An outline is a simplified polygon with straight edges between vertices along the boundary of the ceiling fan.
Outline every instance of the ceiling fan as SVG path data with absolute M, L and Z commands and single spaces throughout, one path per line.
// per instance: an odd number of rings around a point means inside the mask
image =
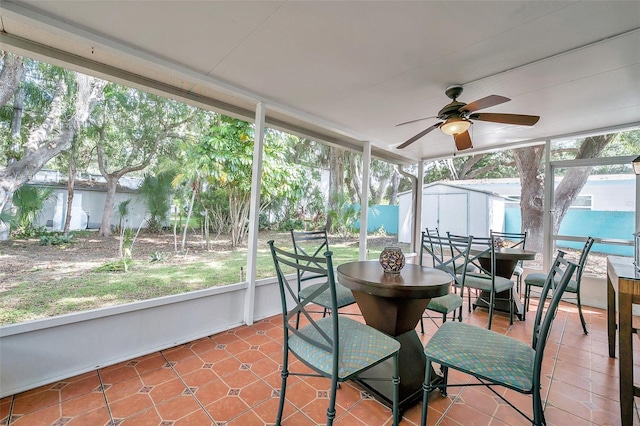
M 495 106 L 510 101 L 510 99 L 499 95 L 491 95 L 468 104 L 456 101 L 464 89 L 461 85 L 454 85 L 447 88 L 445 92 L 446 96 L 452 99 L 452 102 L 443 107 L 436 116 L 422 118 L 398 124 L 396 127 L 432 118 L 437 118 L 442 120 L 419 133 L 397 147 L 399 149 L 403 149 L 435 129 L 439 128 L 445 133 L 453 136 L 457 150 L 465 150 L 473 147 L 468 130 L 474 120 L 526 126 L 532 126 L 538 122 L 539 116 L 515 114 L 491 113 L 476 113 L 476 111 Z

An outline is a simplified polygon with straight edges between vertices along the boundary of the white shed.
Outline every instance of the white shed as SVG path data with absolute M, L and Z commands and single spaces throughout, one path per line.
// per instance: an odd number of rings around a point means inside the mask
M 492 192 L 457 186 L 449 183 L 435 182 L 423 186 L 423 193 L 421 229 L 438 227 L 442 235 L 447 232 L 462 235 L 488 236 L 491 229 L 502 231 L 504 227 L 505 209 L 505 202 L 506 198 Z M 412 198 L 412 193 L 410 191 L 399 194 L 399 217 L 398 238 L 399 242 L 410 242 L 411 238 Z

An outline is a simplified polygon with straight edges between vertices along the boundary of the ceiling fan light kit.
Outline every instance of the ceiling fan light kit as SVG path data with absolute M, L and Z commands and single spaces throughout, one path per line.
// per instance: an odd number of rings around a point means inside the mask
M 457 150 L 469 149 L 473 147 L 470 136 L 468 132 L 473 120 L 515 125 L 532 126 L 538 122 L 539 116 L 516 114 L 488 113 L 473 113 L 479 110 L 492 107 L 510 101 L 510 99 L 499 95 L 491 95 L 468 104 L 457 101 L 464 88 L 460 85 L 454 85 L 447 88 L 444 94 L 453 100 L 439 111 L 437 117 L 441 121 L 424 130 L 398 146 L 397 149 L 403 149 L 437 128 L 439 128 L 446 134 L 453 136 Z M 428 117 L 422 119 L 407 121 L 396 126 L 400 126 L 435 117 Z
M 451 117 L 444 123 L 439 128 L 446 134 L 453 136 L 464 132 L 468 130 L 472 123 L 468 120 L 464 119 L 460 117 Z

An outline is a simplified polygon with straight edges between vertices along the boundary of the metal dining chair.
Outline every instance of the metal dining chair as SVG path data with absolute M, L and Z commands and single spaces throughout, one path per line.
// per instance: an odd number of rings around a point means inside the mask
M 291 230 L 291 235 L 295 254 L 310 257 L 316 257 L 329 250 L 328 237 L 326 227 L 325 229 L 314 231 L 297 231 Z M 306 299 L 316 292 L 317 289 L 324 284 L 321 278 L 323 277 L 308 271 L 297 269 L 297 291 L 301 299 Z M 338 309 L 354 304 L 355 300 L 351 291 L 339 283 L 335 282 Z M 313 303 L 323 308 L 323 316 L 325 316 L 332 308 L 329 290 L 318 294 L 313 297 Z M 296 326 L 298 325 L 299 317 L 298 315 Z
M 327 412 L 327 425 L 332 425 L 336 414 L 335 406 L 338 383 L 354 378 L 367 379 L 366 370 L 390 359 L 389 377 L 377 377 L 372 380 L 387 380 L 392 382 L 392 400 L 393 424 L 397 425 L 400 419 L 399 410 L 399 367 L 398 356 L 400 344 L 397 340 L 367 325 L 338 314 L 337 293 L 331 252 L 326 252 L 320 256 L 310 256 L 293 253 L 275 247 L 273 239 L 269 244 L 276 271 L 281 299 L 284 335 L 280 398 L 276 420 L 276 426 L 281 424 L 287 388 L 287 380 L 290 375 L 299 376 L 324 377 L 329 378 L 331 382 Z M 283 266 L 289 267 L 324 278 L 321 284 L 306 298 L 301 298 L 295 284 L 289 282 L 282 270 Z M 325 292 L 329 295 L 331 315 L 317 319 L 318 314 L 308 310 L 310 302 Z M 314 373 L 289 371 L 289 356 L 290 352 Z M 298 329 L 297 319 L 302 314 L 309 323 Z
M 484 302 L 488 307 L 489 312 L 488 329 L 491 329 L 494 308 L 495 308 L 498 293 L 508 292 L 509 316 L 510 324 L 513 324 L 513 316 L 514 312 L 512 287 L 513 289 L 514 284 L 510 279 L 499 276 L 493 272 L 496 271 L 495 242 L 495 238 L 491 236 L 489 237 L 472 237 L 472 245 L 468 259 L 467 264 L 472 264 L 477 268 L 479 272 L 468 272 L 461 278 L 462 282 L 462 289 L 461 294 L 464 298 L 464 290 L 466 287 L 469 304 L 469 312 L 471 312 L 472 305 L 471 300 L 471 288 L 479 292 L 478 299 Z M 489 294 L 489 300 L 482 298 L 482 292 Z M 451 233 L 449 237 L 454 237 Z M 484 258 L 484 262 L 480 261 Z
M 485 386 L 534 425 L 546 425 L 541 396 L 541 374 L 545 348 L 559 303 L 564 292 L 577 265 L 564 259 L 564 252 L 559 252 L 545 281 L 541 300 L 545 300 L 552 286 L 556 281 L 555 292 L 545 312 L 545 302 L 539 305 L 536 314 L 531 346 L 515 338 L 461 322 L 447 322 L 440 327 L 425 346 L 425 353 L 427 365 L 423 387 L 423 398 L 421 426 L 427 423 L 428 399 L 432 390 L 437 389 L 445 396 L 449 386 Z M 533 419 L 505 398 L 509 394 L 499 393 L 492 388 L 496 385 L 524 394 L 532 395 L 533 411 Z M 448 374 L 450 368 L 472 376 L 480 383 L 464 381 L 458 384 L 448 384 Z M 443 382 L 439 384 L 431 384 L 431 363 L 440 364 L 443 375 Z
M 579 258 L 578 267 L 575 274 L 575 278 L 570 281 L 565 293 L 575 295 L 569 299 L 575 299 L 584 334 L 587 335 L 588 331 L 582 310 L 581 300 L 580 295 L 581 281 L 588 255 L 594 243 L 595 239 L 589 236 L 586 241 Z M 525 286 L 525 294 L 523 320 L 525 319 L 526 312 L 528 312 L 532 288 L 540 288 L 544 286 L 545 278 L 545 274 L 541 273 L 530 273 L 524 278 Z
M 505 243 L 504 247 L 526 249 L 527 232 L 522 233 L 508 232 L 501 232 L 490 230 L 490 235 L 500 239 Z M 522 276 L 524 272 L 523 264 L 524 260 L 519 260 L 512 274 L 516 277 L 516 283 L 518 290 L 518 294 L 522 294 Z
M 442 314 L 442 321 L 445 322 L 448 314 L 453 313 L 452 320 L 456 317 L 455 313 L 459 308 L 458 320 L 462 322 L 462 307 L 463 301 L 462 297 L 455 292 L 464 278 L 462 274 L 458 279 L 456 271 L 466 271 L 465 267 L 467 263 L 471 242 L 471 238 L 467 237 L 443 237 L 429 233 L 428 230 L 422 233 L 422 242 L 419 263 L 422 267 L 430 256 L 433 268 L 442 270 L 450 274 L 454 280 L 454 291 L 444 296 L 436 297 L 431 299 L 426 309 L 432 311 Z M 420 318 L 421 333 L 424 334 L 424 326 L 423 317 Z M 426 315 L 433 321 L 430 315 Z

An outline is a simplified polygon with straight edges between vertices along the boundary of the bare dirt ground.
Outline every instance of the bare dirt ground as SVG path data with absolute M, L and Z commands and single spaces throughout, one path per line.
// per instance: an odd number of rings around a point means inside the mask
M 35 281 L 41 280 L 49 280 L 64 276 L 78 276 L 107 262 L 116 260 L 120 258 L 119 253 L 120 241 L 118 236 L 100 237 L 96 235 L 73 237 L 74 243 L 63 246 L 42 246 L 37 239 L 0 241 L 0 290 L 5 289 L 20 278 L 21 273 L 29 271 L 31 279 Z M 133 260 L 149 260 L 153 253 L 162 253 L 165 263 L 183 263 L 190 261 L 197 261 L 200 254 L 206 253 L 205 244 L 200 235 L 191 235 L 187 236 L 186 255 L 177 256 L 174 247 L 174 238 L 172 234 L 140 234 L 135 241 L 133 249 Z M 211 243 L 213 251 L 228 251 L 232 249 L 229 239 L 220 239 Z M 181 243 L 180 235 L 176 244 L 179 250 Z
M 55 280 L 65 277 L 80 276 L 107 262 L 119 259 L 119 250 L 120 242 L 118 236 L 100 237 L 96 234 L 87 236 L 74 237 L 74 243 L 64 246 L 41 246 L 38 239 L 0 241 L 0 292 L 9 288 L 17 282 L 22 281 L 20 275 L 29 271 L 29 278 L 35 282 Z M 161 253 L 165 264 L 184 265 L 185 262 L 196 262 L 204 259 L 213 252 L 229 252 L 233 249 L 230 239 L 223 235 L 210 241 L 210 250 L 206 250 L 206 244 L 200 234 L 191 234 L 187 236 L 185 253 L 177 254 L 174 244 L 174 236 L 170 233 L 164 234 L 141 234 L 136 238 L 133 249 L 133 258 L 137 261 L 148 261 L 154 253 Z M 260 234 L 259 240 L 262 244 L 271 239 L 290 241 L 289 233 L 278 233 L 266 232 Z M 369 242 L 381 247 L 395 243 L 395 237 L 371 237 Z M 344 243 L 357 245 L 357 238 L 348 240 L 338 240 Z M 181 234 L 177 238 L 177 249 L 181 247 Z M 339 241 L 331 238 L 330 243 Z

